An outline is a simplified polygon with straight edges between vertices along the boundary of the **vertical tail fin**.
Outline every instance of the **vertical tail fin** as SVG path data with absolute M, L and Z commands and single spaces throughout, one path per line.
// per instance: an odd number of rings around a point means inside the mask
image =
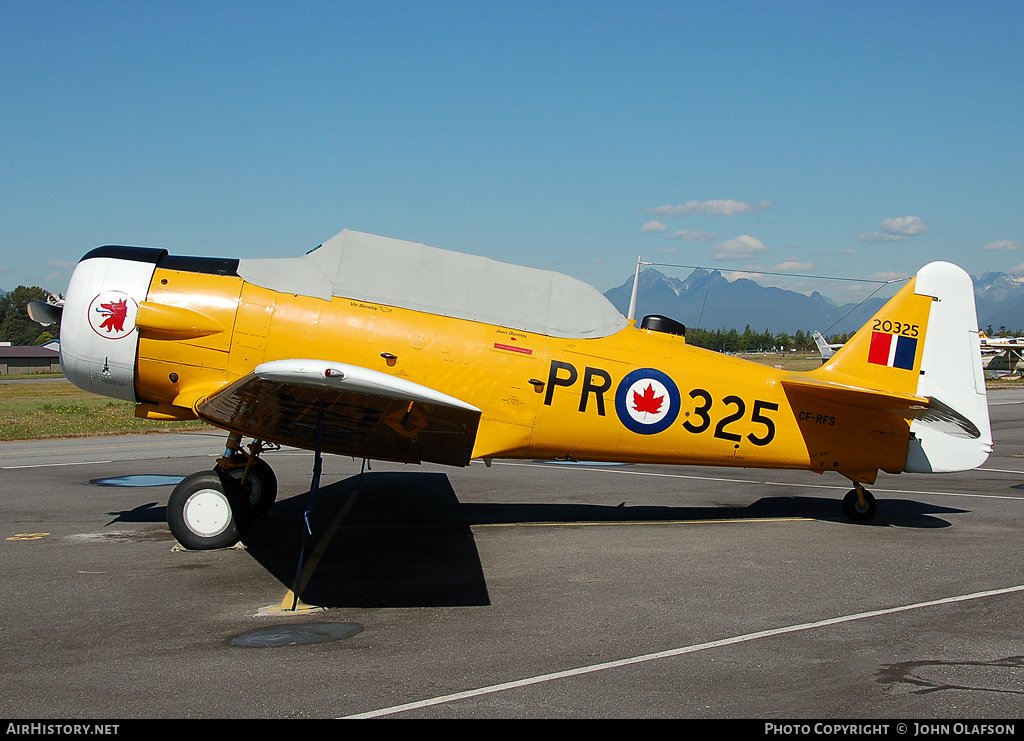
M 928 405 L 910 424 L 911 438 L 904 470 L 910 472 L 943 472 L 974 469 L 987 459 L 992 443 L 972 279 L 963 269 L 946 262 L 934 262 L 927 265 L 819 370 L 811 373 L 823 380 L 877 392 L 902 394 L 927 399 Z
M 818 330 L 813 331 L 813 337 L 823 362 L 826 361 L 835 354 L 835 350 Z

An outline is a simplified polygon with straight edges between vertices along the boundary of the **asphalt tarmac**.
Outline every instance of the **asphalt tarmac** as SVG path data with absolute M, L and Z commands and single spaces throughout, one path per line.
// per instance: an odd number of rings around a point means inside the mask
M 361 461 L 326 456 L 297 611 L 292 604 L 312 462 L 311 453 L 286 449 L 265 455 L 278 475 L 282 494 L 268 516 L 253 525 L 243 547 L 209 553 L 177 550 L 165 522 L 165 502 L 176 480 L 213 465 L 225 438 L 217 431 L 0 444 L 0 572 L 3 576 L 0 622 L 5 664 L 0 675 L 0 704 L 9 718 L 544 718 L 1017 719 L 1024 699 L 1024 391 L 994 391 L 989 394 L 996 449 L 982 469 L 962 474 L 882 476 L 873 488 L 879 515 L 867 524 L 846 521 L 839 502 L 850 485 L 838 475 L 711 468 L 505 462 L 459 469 L 374 463 L 360 478 Z

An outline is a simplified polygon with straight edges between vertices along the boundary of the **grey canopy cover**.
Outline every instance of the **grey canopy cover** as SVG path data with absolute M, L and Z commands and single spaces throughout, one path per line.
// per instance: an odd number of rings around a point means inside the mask
M 328 300 L 335 296 L 404 308 L 564 338 L 592 338 L 610 335 L 627 326 L 627 321 L 604 296 L 588 284 L 556 272 L 508 264 L 478 256 L 438 249 L 423 244 L 345 230 L 300 258 L 240 259 L 237 272 L 246 281 L 272 290 Z

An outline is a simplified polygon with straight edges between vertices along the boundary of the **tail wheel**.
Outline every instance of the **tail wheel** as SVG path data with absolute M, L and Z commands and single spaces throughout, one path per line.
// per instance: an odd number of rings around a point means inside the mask
M 210 550 L 230 547 L 237 543 L 244 533 L 250 520 L 251 506 L 249 500 L 235 479 L 218 471 L 203 471 L 188 476 L 175 487 L 170 496 L 167 506 L 167 521 L 172 534 L 181 545 L 190 550 Z
M 862 505 L 858 496 L 857 489 L 851 489 L 843 499 L 843 510 L 847 517 L 852 520 L 866 520 L 874 517 L 876 510 L 876 501 L 873 495 L 867 489 L 862 489 L 864 504 Z
M 275 501 L 278 491 L 278 483 L 272 467 L 261 458 L 257 458 L 252 464 L 246 484 L 243 488 L 248 492 L 251 508 L 251 515 L 253 519 L 261 517 L 268 512 Z M 245 472 L 246 457 L 242 455 L 236 455 L 231 459 L 234 466 L 226 474 L 236 481 L 241 482 Z

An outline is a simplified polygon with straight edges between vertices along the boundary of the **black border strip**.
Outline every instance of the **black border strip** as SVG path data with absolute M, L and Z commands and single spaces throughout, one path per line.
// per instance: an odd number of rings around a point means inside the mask
M 237 275 L 238 259 L 230 258 L 222 258 L 167 255 L 160 259 L 157 266 L 162 269 L 227 276 Z
M 228 276 L 236 276 L 239 260 L 234 258 L 224 258 L 170 255 L 167 250 L 159 248 L 109 245 L 95 248 L 82 257 L 82 261 L 94 258 L 108 258 L 155 264 L 158 268 L 178 271 Z
M 110 258 L 149 263 L 157 263 L 168 254 L 167 250 L 156 248 L 126 246 L 108 245 L 95 248 L 82 257 L 81 261 L 96 258 Z

